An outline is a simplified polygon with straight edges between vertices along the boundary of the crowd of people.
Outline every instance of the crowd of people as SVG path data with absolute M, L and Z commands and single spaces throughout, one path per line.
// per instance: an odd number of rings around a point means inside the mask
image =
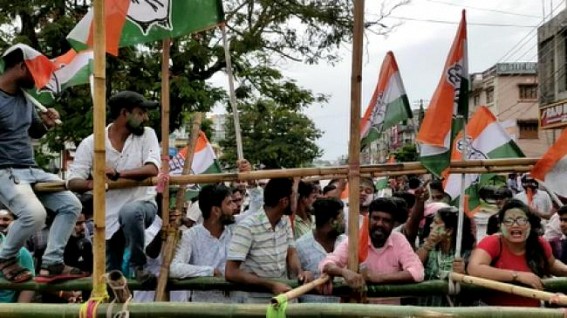
M 251 303 L 268 303 L 271 297 L 292 289 L 281 279 L 296 279 L 301 283 L 306 283 L 323 274 L 342 280 L 355 291 L 363 290 L 366 284 L 399 284 L 446 278 L 451 271 L 542 289 L 542 278 L 567 275 L 567 242 L 563 239 L 567 231 L 567 208 L 554 204 L 547 193 L 527 174 L 520 178 L 521 188 L 511 181 L 493 194 L 499 211 L 489 222 L 487 236 L 477 241 L 475 223 L 467 216 L 463 222 L 461 255 L 455 255 L 458 227 L 458 212 L 440 180 L 425 181 L 423 176 L 403 176 L 391 178 L 388 191 L 377 192 L 374 180 L 361 177 L 359 216 L 360 238 L 360 272 L 347 269 L 349 242 L 346 233 L 349 207 L 340 198 L 346 187 L 346 180 L 333 180 L 323 188 L 316 182 L 282 178 L 258 181 L 210 184 L 202 187 L 197 199 L 187 207 L 188 214 L 169 272 L 171 278 L 220 277 L 253 291 L 220 292 L 216 291 L 181 291 L 170 294 L 171 301 Z M 34 86 L 34 78 L 20 51 L 16 50 L 3 57 L 5 71 L 0 77 L 0 248 L 0 272 L 4 278 L 16 284 L 35 278 L 40 283 L 88 276 L 92 269 L 92 218 L 94 209 L 106 208 L 107 271 L 119 270 L 144 284 L 155 282 L 161 263 L 161 213 L 156 200 L 156 188 L 144 186 L 106 191 L 106 207 L 94 207 L 92 203 L 94 142 L 92 134 L 79 144 L 66 181 L 68 191 L 34 194 L 33 183 L 59 180 L 57 176 L 40 169 L 34 161 L 31 138 L 39 138 L 56 125 L 59 114 L 53 109 L 39 114 L 21 91 Z M 158 175 L 161 160 L 159 143 L 155 131 L 147 126 L 148 110 L 159 105 L 134 92 L 122 90 L 108 99 L 111 123 L 106 127 L 106 178 L 140 180 Z M 479 301 L 446 296 L 431 296 L 414 299 L 388 298 L 369 298 L 370 303 L 405 304 L 411 303 L 426 306 L 470 305 L 475 304 L 522 306 L 541 306 L 538 300 L 486 292 Z M 89 293 L 75 292 L 52 292 L 36 295 L 29 291 L 18 292 L 1 290 L 0 302 L 81 302 Z M 318 289 L 319 294 L 300 297 L 300 302 L 339 302 L 340 298 L 331 295 L 331 284 Z M 136 292 L 136 301 L 151 301 L 153 292 Z M 252 165 L 244 159 L 237 163 L 239 172 L 252 171 Z

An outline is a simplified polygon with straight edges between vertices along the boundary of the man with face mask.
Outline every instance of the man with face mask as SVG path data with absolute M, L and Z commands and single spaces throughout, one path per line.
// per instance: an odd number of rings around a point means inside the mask
M 260 293 L 250 293 L 238 292 L 238 302 L 257 303 L 269 303 L 271 297 L 290 290 L 291 287 L 274 279 L 297 279 L 305 283 L 311 280 L 312 276 L 310 272 L 303 271 L 296 250 L 289 218 L 292 213 L 292 202 L 297 199 L 297 193 L 293 193 L 293 180 L 284 178 L 278 178 L 269 180 L 264 191 L 264 208 L 237 223 L 233 231 L 233 236 L 229 246 L 225 274 L 227 280 L 233 283 L 251 285 L 270 290 L 272 294 Z
M 345 229 L 345 222 L 343 214 L 343 210 L 344 204 L 340 200 L 333 198 L 326 198 L 324 199 L 319 199 L 313 203 L 313 211 L 316 227 L 304 235 L 296 241 L 298 255 L 303 269 L 312 272 L 315 278 L 320 276 L 318 265 L 329 253 L 333 252 L 337 245 L 347 237 L 344 235 Z M 328 297 L 320 296 L 306 295 L 300 298 L 300 302 L 339 302 L 340 297 Z
M 106 129 L 106 178 L 114 181 L 121 178 L 135 180 L 141 180 L 158 175 L 160 163 L 160 148 L 155 131 L 151 128 L 145 126 L 148 120 L 147 109 L 158 107 L 158 102 L 147 101 L 141 94 L 130 91 L 122 91 L 112 96 L 108 101 L 111 117 L 113 121 Z M 132 275 L 142 283 L 154 281 L 156 277 L 144 268 L 147 261 L 144 252 L 144 230 L 150 226 L 154 220 L 158 209 L 155 199 L 156 193 L 155 187 L 143 187 L 123 189 L 106 191 L 106 214 L 107 270 L 121 270 L 125 245 L 127 241 L 131 255 L 129 263 Z M 69 171 L 68 188 L 76 192 L 82 193 L 93 189 L 93 181 L 88 179 L 93 169 L 94 143 L 93 134 L 80 143 Z
M 16 217 L 13 224 L 0 249 L 0 270 L 8 281 L 19 283 L 30 279 L 34 276 L 29 270 L 19 265 L 16 259 L 19 251 L 27 240 L 44 225 L 47 213 L 46 208 L 55 212 L 55 217 L 48 240 L 46 252 L 43 256 L 42 268 L 38 280 L 49 280 L 55 276 L 69 278 L 86 276 L 80 270 L 65 265 L 63 259 L 63 251 L 81 209 L 80 201 L 69 191 L 46 194 L 36 197 L 30 184 L 41 182 L 60 181 L 58 176 L 47 173 L 38 167 L 34 159 L 32 138 L 37 139 L 45 135 L 49 129 L 55 126 L 59 116 L 57 110 L 49 109 L 44 113 L 38 114 L 29 100 L 25 96 L 22 90 L 34 88 L 36 82 L 47 74 L 42 74 L 28 58 L 32 56 L 49 64 L 45 56 L 26 45 L 19 44 L 8 49 L 0 62 L 5 67 L 0 77 L 0 203 L 4 204 Z
M 515 195 L 515 198 L 518 199 L 529 206 L 531 208 L 532 212 L 539 216 L 543 220 L 547 220 L 551 217 L 552 213 L 552 209 L 553 205 L 550 197 L 548 193 L 544 191 L 538 189 L 539 184 L 531 175 L 527 174 L 521 178 L 522 186 L 524 191 Z M 545 225 L 545 221 L 541 223 Z
M 235 205 L 230 189 L 223 184 L 203 186 L 199 194 L 199 206 L 204 219 L 202 224 L 198 224 L 185 231 L 177 246 L 175 256 L 170 266 L 170 278 L 185 278 L 207 276 L 224 277 L 228 245 L 232 237 L 232 227 L 228 226 L 235 222 L 234 214 Z M 192 302 L 210 302 L 223 303 L 230 302 L 229 294 L 217 291 L 193 291 L 192 296 Z

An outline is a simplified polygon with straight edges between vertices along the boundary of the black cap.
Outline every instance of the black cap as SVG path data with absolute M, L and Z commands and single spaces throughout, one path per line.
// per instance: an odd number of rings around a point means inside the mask
M 146 100 L 141 94 L 131 91 L 122 91 L 110 97 L 108 101 L 108 105 L 111 110 L 118 110 L 124 108 L 130 109 L 134 107 L 139 107 L 145 109 L 151 109 L 155 108 L 159 106 L 159 102 Z

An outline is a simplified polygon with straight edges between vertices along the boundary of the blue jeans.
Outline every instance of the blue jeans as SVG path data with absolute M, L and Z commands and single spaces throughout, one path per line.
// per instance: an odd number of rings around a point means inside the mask
M 134 268 L 146 265 L 145 244 L 145 229 L 149 227 L 153 222 L 157 213 L 157 206 L 155 202 L 147 201 L 135 201 L 123 206 L 119 212 L 119 217 L 120 229 L 113 235 L 111 239 L 106 241 L 106 255 L 107 261 L 106 263 L 107 271 L 116 270 L 121 270 L 124 254 L 126 244 L 131 252 L 129 262 L 130 266 Z
M 64 249 L 74 228 L 76 220 L 82 209 L 82 205 L 76 196 L 69 191 L 50 193 L 41 193 L 36 196 L 30 184 L 39 182 L 62 181 L 56 175 L 47 173 L 39 168 L 9 168 L 0 170 L 0 200 L 16 217 L 9 230 L 3 245 L 0 249 L 0 259 L 7 259 L 16 257 L 27 239 L 44 225 L 46 217 L 46 208 L 54 212 L 55 217 L 50 229 L 47 246 L 43 258 L 42 265 L 49 265 L 63 263 L 63 257 Z

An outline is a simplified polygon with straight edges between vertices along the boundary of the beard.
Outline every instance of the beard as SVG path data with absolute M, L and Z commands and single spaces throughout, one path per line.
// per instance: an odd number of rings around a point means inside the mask
M 284 215 L 288 216 L 292 215 L 292 212 L 291 205 L 289 205 L 284 209 L 283 214 Z
M 141 123 L 137 125 L 134 124 L 130 121 L 128 121 L 126 126 L 131 133 L 137 136 L 141 136 L 144 134 L 145 128 L 143 124 Z
M 235 219 L 234 215 L 227 215 L 223 214 L 220 219 L 221 224 L 224 225 L 230 225 L 235 223 Z
M 18 87 L 19 87 L 23 89 L 33 89 L 35 86 L 35 82 L 33 78 L 34 77 L 28 76 L 30 77 L 24 77 L 19 79 L 17 82 Z

